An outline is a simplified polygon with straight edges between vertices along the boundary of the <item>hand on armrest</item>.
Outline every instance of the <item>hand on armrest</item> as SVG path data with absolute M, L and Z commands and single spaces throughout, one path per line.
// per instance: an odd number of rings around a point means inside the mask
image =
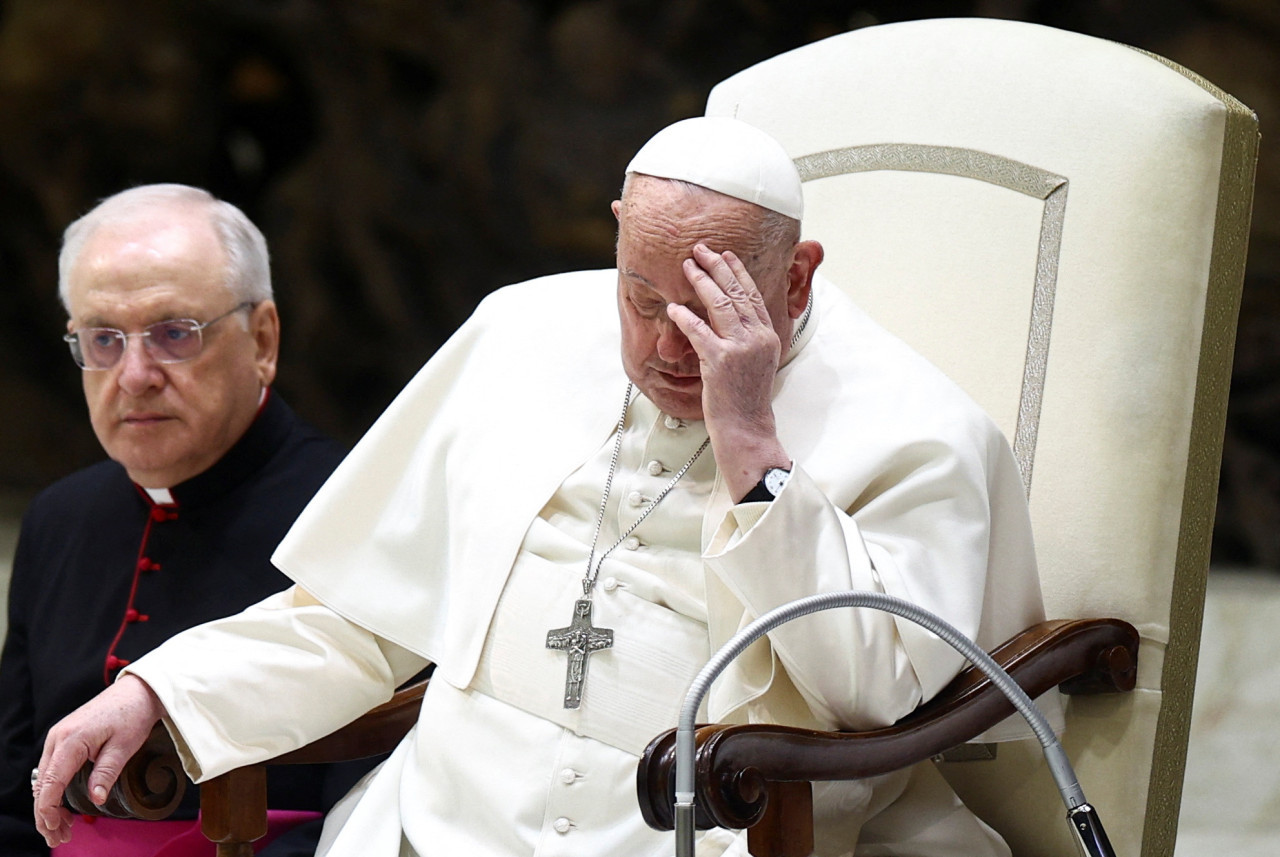
M 160 700 L 140 678 L 125 674 L 114 684 L 62 720 L 49 731 L 33 786 L 35 823 L 38 830 L 51 848 L 70 840 L 73 816 L 61 803 L 68 784 L 87 760 L 95 764 L 89 780 L 89 794 L 94 803 L 101 805 L 128 760 L 144 743 L 165 712 Z

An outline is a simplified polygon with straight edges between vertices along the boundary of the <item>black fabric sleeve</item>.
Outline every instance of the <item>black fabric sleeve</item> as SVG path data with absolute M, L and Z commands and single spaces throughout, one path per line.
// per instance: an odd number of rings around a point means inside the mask
M 0 663 L 0 853 L 8 857 L 49 857 L 50 852 L 34 826 L 30 774 L 38 759 L 41 737 L 34 734 L 34 709 L 28 655 L 28 637 L 25 623 L 27 596 L 24 581 L 32 574 L 32 565 L 27 555 L 29 542 L 20 536 L 14 560 L 8 600 L 8 626 Z

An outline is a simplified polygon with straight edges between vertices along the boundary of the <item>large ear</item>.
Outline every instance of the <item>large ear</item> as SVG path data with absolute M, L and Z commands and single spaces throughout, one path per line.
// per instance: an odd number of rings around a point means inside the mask
M 271 386 L 276 375 L 280 341 L 280 321 L 275 301 L 267 300 L 259 303 L 252 309 L 249 324 L 249 330 L 256 344 L 255 361 L 263 387 Z
M 815 271 L 822 262 L 825 252 L 821 244 L 813 240 L 800 241 L 796 246 L 788 272 L 789 279 L 787 302 L 789 313 L 792 319 L 798 319 L 803 313 L 808 303 Z

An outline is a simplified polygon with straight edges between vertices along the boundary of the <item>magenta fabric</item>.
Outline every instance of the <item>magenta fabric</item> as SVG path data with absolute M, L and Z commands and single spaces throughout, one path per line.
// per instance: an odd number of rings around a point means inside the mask
M 53 850 L 54 857 L 215 857 L 215 845 L 204 838 L 201 832 L 199 819 L 180 821 L 146 821 L 82 817 L 75 822 L 72 841 Z M 255 854 L 284 832 L 304 822 L 322 817 L 320 813 L 307 811 L 270 810 L 268 814 L 268 829 L 266 834 L 253 844 Z

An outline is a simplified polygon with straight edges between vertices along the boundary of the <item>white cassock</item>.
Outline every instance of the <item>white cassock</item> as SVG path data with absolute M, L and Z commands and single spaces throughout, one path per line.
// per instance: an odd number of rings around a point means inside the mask
M 675 724 L 685 690 L 710 653 L 751 620 L 782 603 L 817 592 L 857 589 L 887 592 L 935 611 L 987 649 L 1044 616 L 1023 489 L 1006 442 L 984 413 L 938 371 L 876 325 L 833 286 L 817 278 L 813 315 L 777 378 L 774 400 L 780 438 L 794 459 L 793 478 L 773 503 L 733 505 L 708 450 L 647 519 L 608 555 L 593 589 L 595 625 L 614 629 L 614 647 L 591 655 L 582 708 L 563 709 L 567 656 L 545 646 L 547 631 L 568 625 L 581 586 L 626 384 L 619 358 L 615 271 L 559 274 L 492 294 L 407 387 L 304 512 L 273 559 L 301 585 L 238 615 L 182 634 L 128 669 L 150 683 L 165 705 L 189 774 L 198 780 L 302 746 L 378 704 L 428 660 L 438 664 L 416 730 L 332 813 L 320 852 L 334 857 L 420 855 L 668 854 L 672 837 L 645 828 L 634 797 L 636 757 L 652 737 Z M 820 728 L 867 728 L 891 723 L 937 692 L 964 663 L 948 646 L 905 620 L 871 610 L 831 610 L 783 626 L 749 648 L 714 684 L 706 702 L 709 720 L 778 722 Z M 978 855 L 1007 853 L 926 764 L 886 777 L 819 790 L 819 854 L 863 854 Z M 611 546 L 707 436 L 702 423 L 670 419 L 637 393 L 630 410 L 597 554 Z M 718 830 L 703 838 L 699 854 L 745 853 L 745 837 Z

